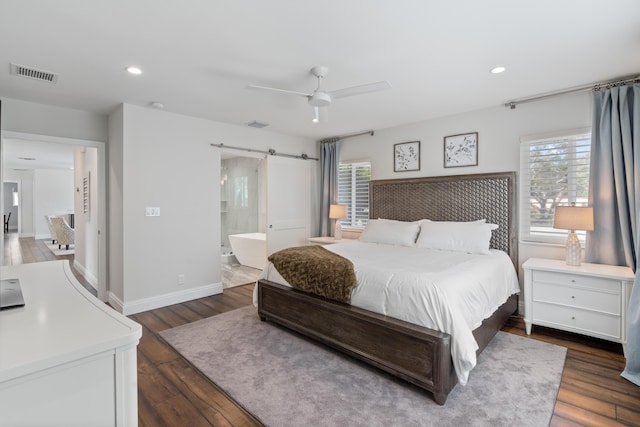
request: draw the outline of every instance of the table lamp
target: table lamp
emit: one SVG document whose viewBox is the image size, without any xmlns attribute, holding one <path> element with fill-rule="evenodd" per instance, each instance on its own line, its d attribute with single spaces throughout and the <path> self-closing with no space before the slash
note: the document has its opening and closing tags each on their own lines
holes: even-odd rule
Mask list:
<svg viewBox="0 0 640 427">
<path fill-rule="evenodd" d="M 591 231 L 594 229 L 593 208 L 589 207 L 576 207 L 574 202 L 569 206 L 557 206 L 555 210 L 553 226 L 554 228 L 570 230 L 566 245 L 566 265 L 577 266 L 581 265 L 581 244 L 574 230 L 582 230 Z"/>
<path fill-rule="evenodd" d="M 347 217 L 347 205 L 330 205 L 329 218 L 331 219 L 335 219 L 335 224 L 334 239 L 338 240 L 342 239 L 342 230 L 341 225 L 339 219 Z"/>
</svg>

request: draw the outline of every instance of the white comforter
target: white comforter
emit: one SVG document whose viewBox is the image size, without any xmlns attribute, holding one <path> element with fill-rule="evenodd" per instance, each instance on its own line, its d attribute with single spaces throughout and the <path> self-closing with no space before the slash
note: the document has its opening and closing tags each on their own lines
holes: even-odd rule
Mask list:
<svg viewBox="0 0 640 427">
<path fill-rule="evenodd" d="M 324 246 L 325 248 L 351 260 L 354 266 L 358 284 L 352 291 L 351 305 L 451 334 L 452 340 L 452 359 L 459 382 L 465 386 L 469 373 L 476 364 L 476 353 L 478 346 L 471 332 L 476 328 L 513 294 L 520 292 L 515 270 L 509 256 L 501 251 L 491 250 L 489 255 L 479 255 L 354 241 L 345 243 Z M 259 277 L 279 283 L 288 285 L 270 262 Z M 254 305 L 257 301 L 257 295 L 254 291 Z"/>
</svg>

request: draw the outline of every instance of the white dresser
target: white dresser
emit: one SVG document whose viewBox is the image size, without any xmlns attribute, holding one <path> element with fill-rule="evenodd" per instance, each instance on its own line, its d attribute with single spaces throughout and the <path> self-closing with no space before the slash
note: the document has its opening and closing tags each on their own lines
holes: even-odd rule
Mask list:
<svg viewBox="0 0 640 427">
<path fill-rule="evenodd" d="M 137 361 L 136 348 L 142 333 L 141 326 L 113 310 L 93 296 L 76 281 L 66 260 L 0 267 L 1 279 L 19 278 L 26 306 L 0 311 L 0 426 L 32 426 L 36 425 L 79 426 L 136 426 L 138 421 L 137 402 Z"/>
<path fill-rule="evenodd" d="M 626 318 L 629 299 L 634 279 L 632 269 L 625 267 L 583 263 L 581 266 L 568 266 L 564 260 L 530 258 L 523 264 L 524 274 L 524 293 L 525 303 L 524 318 L 527 335 L 531 333 L 532 324 L 545 326 L 582 334 L 621 343 L 626 352 Z"/>
</svg>

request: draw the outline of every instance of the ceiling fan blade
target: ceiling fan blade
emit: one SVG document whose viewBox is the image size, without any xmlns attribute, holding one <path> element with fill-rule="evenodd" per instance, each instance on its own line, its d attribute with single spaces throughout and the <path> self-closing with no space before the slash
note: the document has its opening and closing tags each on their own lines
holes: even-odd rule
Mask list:
<svg viewBox="0 0 640 427">
<path fill-rule="evenodd" d="M 389 89 L 392 87 L 387 81 L 381 81 L 372 83 L 355 86 L 341 89 L 329 92 L 327 92 L 331 97 L 335 99 L 378 91 Z"/>
<path fill-rule="evenodd" d="M 250 84 L 246 86 L 247 89 L 262 90 L 292 95 L 302 96 L 307 98 L 311 96 L 312 95 L 300 92 L 299 92 L 281 89 L 261 86 Z"/>
</svg>

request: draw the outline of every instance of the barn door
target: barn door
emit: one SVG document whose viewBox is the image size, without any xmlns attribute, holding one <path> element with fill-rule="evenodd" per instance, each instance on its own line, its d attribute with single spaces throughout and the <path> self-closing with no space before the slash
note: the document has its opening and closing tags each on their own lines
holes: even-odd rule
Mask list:
<svg viewBox="0 0 640 427">
<path fill-rule="evenodd" d="M 305 245 L 310 232 L 310 161 L 278 156 L 267 156 L 266 160 L 267 168 L 267 249 L 268 255 L 288 247 Z"/>
</svg>

